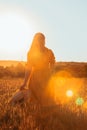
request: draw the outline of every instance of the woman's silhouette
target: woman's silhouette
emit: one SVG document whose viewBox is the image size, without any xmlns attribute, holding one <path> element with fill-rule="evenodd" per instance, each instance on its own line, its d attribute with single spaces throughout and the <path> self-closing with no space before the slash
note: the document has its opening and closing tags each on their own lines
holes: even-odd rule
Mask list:
<svg viewBox="0 0 87 130">
<path fill-rule="evenodd" d="M 31 90 L 32 96 L 30 97 L 34 97 L 35 100 L 40 104 L 44 106 L 48 105 L 52 105 L 54 103 L 53 99 L 51 99 L 49 91 L 48 93 L 46 88 L 47 86 L 47 84 L 52 73 L 52 70 L 55 63 L 55 58 L 53 53 L 52 50 L 51 50 L 46 47 L 45 46 L 45 36 L 41 33 L 36 33 L 33 39 L 30 49 L 27 54 L 27 61 L 25 77 L 24 82 L 20 89 L 21 89 L 21 90 L 25 88 L 28 81 L 28 85 L 30 92 Z"/>
</svg>

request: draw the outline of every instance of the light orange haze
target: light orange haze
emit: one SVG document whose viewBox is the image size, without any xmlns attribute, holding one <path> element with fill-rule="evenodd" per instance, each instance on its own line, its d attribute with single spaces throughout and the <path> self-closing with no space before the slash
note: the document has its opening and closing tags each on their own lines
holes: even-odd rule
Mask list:
<svg viewBox="0 0 87 130">
<path fill-rule="evenodd" d="M 63 104 L 66 104 L 69 100 L 70 102 L 70 98 L 68 97 L 78 96 L 78 93 L 81 88 L 82 84 L 83 86 L 84 79 L 82 78 L 83 79 L 79 78 L 76 78 L 72 77 L 70 73 L 68 73 L 65 71 L 61 71 L 59 72 L 58 72 L 52 76 L 52 77 L 49 82 L 48 87 L 49 85 L 49 90 L 51 91 L 53 98 L 55 98 L 56 103 L 58 102 L 59 104 L 59 102 Z M 67 91 L 68 91 L 69 91 L 68 94 Z M 66 97 L 66 92 L 67 94 L 67 95 Z"/>
</svg>

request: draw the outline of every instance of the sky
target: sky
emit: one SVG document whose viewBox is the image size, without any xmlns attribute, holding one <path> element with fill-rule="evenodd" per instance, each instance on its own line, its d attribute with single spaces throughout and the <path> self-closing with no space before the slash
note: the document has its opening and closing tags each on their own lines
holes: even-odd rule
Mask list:
<svg viewBox="0 0 87 130">
<path fill-rule="evenodd" d="M 87 0 L 0 0 L 0 60 L 19 60 L 26 61 L 27 57 L 27 52 L 29 49 L 32 42 L 33 37 L 36 32 L 43 32 L 46 38 L 46 46 L 51 49 L 53 50 L 55 57 L 56 61 L 66 61 L 87 62 Z"/>
</svg>

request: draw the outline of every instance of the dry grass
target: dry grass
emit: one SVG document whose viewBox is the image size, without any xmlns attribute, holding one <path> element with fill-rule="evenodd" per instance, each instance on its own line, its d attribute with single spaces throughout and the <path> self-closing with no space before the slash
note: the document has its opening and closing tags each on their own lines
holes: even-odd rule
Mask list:
<svg viewBox="0 0 87 130">
<path fill-rule="evenodd" d="M 9 79 L 5 78 L 7 79 L 0 79 L 0 130 L 87 130 L 87 112 L 85 108 L 85 110 L 81 107 L 77 107 L 72 101 L 67 104 L 63 105 L 59 104 L 58 105 L 54 107 L 42 108 L 38 105 L 27 102 L 24 104 L 14 106 L 14 107 L 9 105 L 9 101 L 16 91 L 19 88 L 23 81 L 23 79 Z"/>
</svg>

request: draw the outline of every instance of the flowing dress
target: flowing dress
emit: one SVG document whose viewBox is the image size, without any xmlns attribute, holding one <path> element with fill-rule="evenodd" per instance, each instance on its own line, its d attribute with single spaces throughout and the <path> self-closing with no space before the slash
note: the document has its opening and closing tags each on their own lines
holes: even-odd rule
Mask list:
<svg viewBox="0 0 87 130">
<path fill-rule="evenodd" d="M 49 49 L 45 47 L 44 51 L 40 52 L 33 52 L 31 56 L 29 52 L 28 51 L 27 58 L 27 68 L 29 69 L 30 67 L 30 70 L 33 66 L 33 70 L 28 86 L 29 88 L 37 102 L 44 106 L 46 106 L 54 104 L 54 99 L 52 99 L 52 97 L 50 95 L 50 91 L 51 90 L 47 89 L 48 83 L 52 74 L 53 65 L 55 64 L 55 58 L 53 52 Z"/>
</svg>

